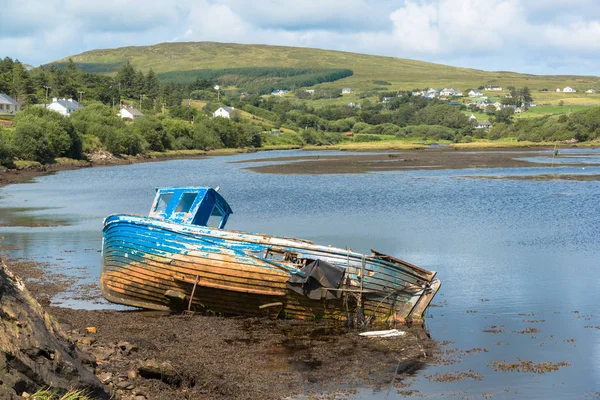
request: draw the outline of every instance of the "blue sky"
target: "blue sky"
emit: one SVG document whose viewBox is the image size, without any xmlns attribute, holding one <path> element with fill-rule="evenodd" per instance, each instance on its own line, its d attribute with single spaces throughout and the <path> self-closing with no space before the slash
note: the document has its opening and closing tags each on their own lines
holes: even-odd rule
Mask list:
<svg viewBox="0 0 600 400">
<path fill-rule="evenodd" d="M 9 56 L 30 64 L 37 65 L 88 50 L 181 41 L 213 41 L 298 46 L 340 50 L 413 59 L 494 71 L 505 70 L 537 74 L 567 74 L 600 75 L 600 0 L 280 0 L 179 0 L 175 2 L 146 0 L 23 0 L 0 10 L 0 57 Z"/>
</svg>

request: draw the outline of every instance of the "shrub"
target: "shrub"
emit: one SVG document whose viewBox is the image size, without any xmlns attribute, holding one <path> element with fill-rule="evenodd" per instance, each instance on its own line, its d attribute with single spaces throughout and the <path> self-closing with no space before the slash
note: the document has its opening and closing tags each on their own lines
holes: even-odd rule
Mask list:
<svg viewBox="0 0 600 400">
<path fill-rule="evenodd" d="M 10 168 L 14 168 L 14 166 L 12 150 L 5 134 L 0 130 L 0 165 L 6 167 Z"/>
<path fill-rule="evenodd" d="M 196 124 L 195 123 L 192 133 L 192 138 L 193 148 L 198 149 L 204 149 L 208 147 L 218 148 L 222 148 L 223 144 L 217 132 L 213 128 L 210 120 L 205 120 L 201 122 Z"/>
<path fill-rule="evenodd" d="M 42 127 L 38 124 L 34 122 L 26 122 L 19 123 L 15 130 L 12 146 L 15 155 L 20 158 L 28 160 L 37 161 L 44 163 L 52 160 L 54 156 L 52 149 Z"/>
<path fill-rule="evenodd" d="M 148 145 L 149 150 L 156 151 L 163 151 L 171 148 L 170 138 L 163 129 L 163 127 L 160 121 L 153 117 L 148 117 L 146 116 L 141 118 L 136 119 L 131 126 L 132 128 L 132 132 L 144 138 Z"/>
<path fill-rule="evenodd" d="M 382 139 L 379 135 L 365 134 L 358 134 L 354 135 L 354 142 L 366 142 L 381 141 Z"/>
</svg>

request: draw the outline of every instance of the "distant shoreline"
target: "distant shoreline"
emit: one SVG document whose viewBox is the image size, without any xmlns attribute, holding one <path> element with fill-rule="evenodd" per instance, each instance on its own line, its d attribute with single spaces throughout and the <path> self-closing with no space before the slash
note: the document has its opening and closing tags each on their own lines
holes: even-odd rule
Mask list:
<svg viewBox="0 0 600 400">
<path fill-rule="evenodd" d="M 380 159 L 392 159 L 395 153 L 407 152 L 419 156 L 409 158 L 417 160 L 402 164 L 404 168 L 416 169 L 420 165 L 425 169 L 451 169 L 474 168 L 476 164 L 478 168 L 525 167 L 535 167 L 540 165 L 514 160 L 506 155 L 502 161 L 497 157 L 492 157 L 487 161 L 481 161 L 481 157 L 474 159 L 474 153 L 497 153 L 503 151 L 511 151 L 536 152 L 553 149 L 549 144 L 531 145 L 527 143 L 520 146 L 516 144 L 494 142 L 457 144 L 432 148 L 428 145 L 405 143 L 361 143 L 362 146 L 308 146 L 301 148 L 297 146 L 288 146 L 254 149 L 220 149 L 208 151 L 192 150 L 153 152 L 143 156 L 118 157 L 114 156 L 99 159 L 92 156 L 90 160 L 60 159 L 59 163 L 29 166 L 18 169 L 0 169 L 0 188 L 7 185 L 23 183 L 37 177 L 55 173 L 60 171 L 133 164 L 181 159 L 194 159 L 208 157 L 278 150 L 333 151 L 364 152 L 381 152 Z M 304 167 L 300 169 L 295 168 L 299 163 L 280 165 L 275 168 L 270 166 L 247 168 L 256 172 L 271 173 L 298 173 L 302 174 L 341 173 L 362 173 L 376 170 L 386 171 L 388 167 L 371 169 L 365 166 L 353 169 L 339 165 L 332 168 L 332 163 L 311 162 L 309 156 L 296 156 L 289 161 L 302 161 Z M 370 161 L 377 162 L 371 155 L 348 155 L 336 156 L 338 160 L 345 159 L 349 162 Z M 460 154 L 464 156 L 455 158 L 439 157 L 435 166 L 419 163 L 425 159 L 432 160 L 441 154 Z M 589 143 L 582 146 L 567 145 L 570 148 L 575 147 L 596 148 L 596 144 Z M 271 161 L 288 159 L 286 157 L 280 157 Z M 305 168 L 307 162 L 312 164 L 310 168 Z M 391 170 L 404 169 L 402 168 L 392 168 Z"/>
</svg>

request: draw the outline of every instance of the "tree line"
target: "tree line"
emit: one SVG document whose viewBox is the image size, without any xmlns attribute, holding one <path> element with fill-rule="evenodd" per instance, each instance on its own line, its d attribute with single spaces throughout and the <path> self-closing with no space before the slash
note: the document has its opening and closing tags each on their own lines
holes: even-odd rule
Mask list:
<svg viewBox="0 0 600 400">
<path fill-rule="evenodd" d="M 160 81 L 151 69 L 145 74 L 140 70 L 136 70 L 127 62 L 121 66 L 115 77 L 89 73 L 82 70 L 70 59 L 60 67 L 55 64 L 33 68 L 28 68 L 19 61 L 6 57 L 0 61 L 0 93 L 5 93 L 13 98 L 23 106 L 49 103 L 53 97 L 89 101 L 98 101 L 106 105 L 118 106 L 124 98 L 138 99 L 142 94 L 142 109 L 149 111 L 156 111 L 164 106 L 176 106 L 180 104 L 185 94 L 189 93 L 189 88 L 185 85 Z"/>
<path fill-rule="evenodd" d="M 199 81 L 212 82 L 224 86 L 235 86 L 240 91 L 245 91 L 261 95 L 270 93 L 274 90 L 281 89 L 291 90 L 300 87 L 312 86 L 320 83 L 336 81 L 353 75 L 353 70 L 344 68 L 303 68 L 269 67 L 243 67 L 238 68 L 212 69 L 168 72 L 159 74 L 160 79 L 166 82 L 174 82 L 182 84 L 191 84 Z"/>
</svg>

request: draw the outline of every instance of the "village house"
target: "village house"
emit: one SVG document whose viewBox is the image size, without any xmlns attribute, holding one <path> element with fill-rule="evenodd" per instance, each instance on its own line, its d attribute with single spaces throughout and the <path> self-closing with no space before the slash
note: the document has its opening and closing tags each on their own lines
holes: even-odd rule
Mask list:
<svg viewBox="0 0 600 400">
<path fill-rule="evenodd" d="M 315 93 L 315 90 L 313 89 L 306 89 L 305 92 L 312 95 L 313 94 Z"/>
<path fill-rule="evenodd" d="M 83 107 L 77 101 L 70 98 L 68 99 L 64 98 L 60 99 L 57 98 L 53 98 L 52 101 L 46 108 L 59 113 L 65 116 L 70 116 L 71 113 L 76 110 Z"/>
<path fill-rule="evenodd" d="M 341 93 L 344 94 L 348 94 L 352 93 L 352 89 L 350 88 L 343 88 Z"/>
<path fill-rule="evenodd" d="M 469 97 L 478 97 L 483 96 L 483 92 L 479 90 L 470 90 L 468 94 Z"/>
<path fill-rule="evenodd" d="M 486 91 L 502 91 L 502 87 L 498 86 L 485 86 L 484 89 Z"/>
<path fill-rule="evenodd" d="M 507 108 L 511 108 L 513 109 L 515 113 L 520 113 L 522 112 L 521 108 L 516 106 L 517 105 L 503 105 L 502 104 L 501 109 Z"/>
<path fill-rule="evenodd" d="M 438 93 L 436 92 L 428 92 L 423 95 L 423 97 L 426 99 L 433 99 L 437 97 L 438 95 Z"/>
<path fill-rule="evenodd" d="M 462 91 L 458 90 L 454 90 L 453 88 L 445 88 L 440 92 L 440 96 L 447 96 L 445 97 L 454 96 L 461 96 L 463 95 Z"/>
<path fill-rule="evenodd" d="M 212 114 L 213 118 L 220 117 L 230 119 L 231 117 L 232 112 L 234 111 L 234 107 L 221 107 L 218 109 Z"/>
<path fill-rule="evenodd" d="M 412 91 L 411 94 L 413 96 L 422 96 L 426 93 L 423 91 Z"/>
<path fill-rule="evenodd" d="M 597 93 L 595 89 L 589 89 L 585 92 L 588 94 L 595 94 Z"/>
<path fill-rule="evenodd" d="M 271 95 L 279 96 L 282 97 L 286 92 L 287 94 L 288 90 L 284 90 L 281 89 L 277 90 L 273 90 L 271 93 Z"/>
<path fill-rule="evenodd" d="M 559 89 L 558 87 L 556 90 L 557 93 L 560 93 L 561 91 L 560 87 Z"/>
<path fill-rule="evenodd" d="M 386 104 L 389 103 L 392 98 L 393 97 L 382 97 L 381 102 Z"/>
<path fill-rule="evenodd" d="M 488 129 L 492 127 L 492 124 L 488 121 L 476 121 L 474 127 L 474 129 Z"/>
<path fill-rule="evenodd" d="M 349 102 L 348 105 L 348 107 L 353 108 L 360 109 L 361 107 L 362 106 L 353 102 Z"/>
<path fill-rule="evenodd" d="M 0 116 L 10 116 L 15 114 L 20 111 L 20 107 L 19 103 L 6 94 L 0 93 Z"/>
<path fill-rule="evenodd" d="M 576 91 L 576 90 L 568 86 L 563 89 L 564 94 L 565 93 L 575 93 Z"/>
<path fill-rule="evenodd" d="M 139 111 L 132 106 L 127 107 L 123 105 L 121 109 L 117 114 L 120 118 L 125 119 L 133 120 L 144 116 L 144 114 Z"/>
</svg>

